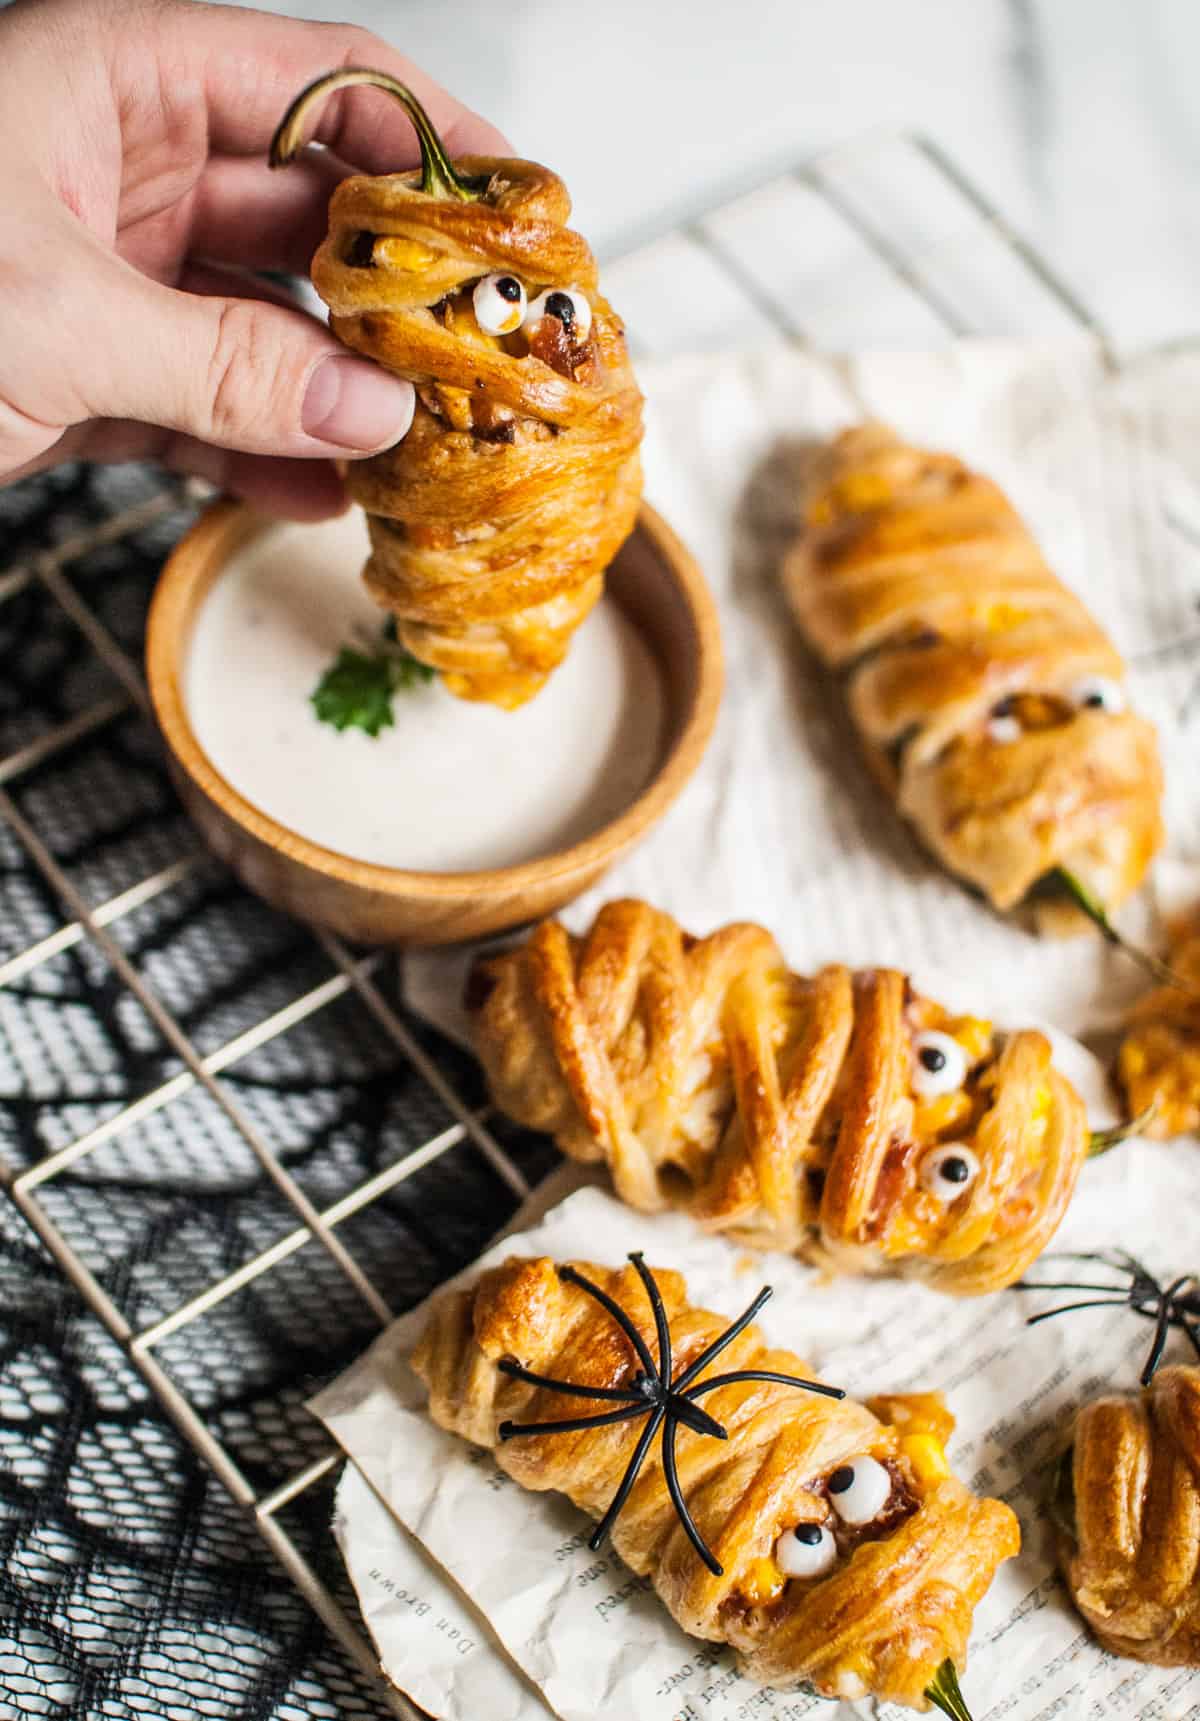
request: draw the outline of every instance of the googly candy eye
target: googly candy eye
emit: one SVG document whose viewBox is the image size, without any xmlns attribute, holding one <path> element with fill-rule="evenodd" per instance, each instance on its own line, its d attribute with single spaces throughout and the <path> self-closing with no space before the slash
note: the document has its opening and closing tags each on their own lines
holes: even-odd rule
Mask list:
<svg viewBox="0 0 1200 1721">
<path fill-rule="evenodd" d="M 526 313 L 527 297 L 523 284 L 512 274 L 492 273 L 477 281 L 472 295 L 475 317 L 481 329 L 490 334 L 497 335 L 512 333 L 521 326 Z"/>
<path fill-rule="evenodd" d="M 948 1142 L 941 1145 L 925 1156 L 921 1166 L 920 1177 L 923 1187 L 945 1205 L 955 1201 L 967 1191 L 979 1175 L 980 1167 L 978 1158 L 964 1143 Z"/>
<path fill-rule="evenodd" d="M 566 331 L 579 341 L 585 340 L 590 332 L 592 321 L 592 311 L 588 299 L 577 289 L 545 289 L 530 303 L 524 319 L 526 325 L 531 325 L 545 316 L 553 316 L 562 322 Z"/>
<path fill-rule="evenodd" d="M 932 1029 L 916 1034 L 913 1039 L 914 1065 L 912 1084 L 913 1092 L 923 1098 L 946 1094 L 961 1088 L 968 1072 L 968 1059 L 962 1047 L 949 1035 Z"/>
<path fill-rule="evenodd" d="M 1067 696 L 1078 709 L 1098 710 L 1111 714 L 1119 714 L 1127 708 L 1127 696 L 1121 682 L 1101 675 L 1080 679 L 1068 689 Z"/>
<path fill-rule="evenodd" d="M 862 1455 L 835 1469 L 828 1478 L 827 1489 L 832 1504 L 839 1517 L 848 1525 L 859 1526 L 869 1523 L 878 1516 L 887 1503 L 892 1491 L 891 1477 L 882 1464 L 870 1456 Z"/>
<path fill-rule="evenodd" d="M 826 1574 L 837 1561 L 838 1554 L 835 1538 L 827 1525 L 813 1521 L 798 1524 L 782 1533 L 777 1540 L 774 1549 L 774 1559 L 780 1570 L 789 1578 L 813 1578 Z"/>
<path fill-rule="evenodd" d="M 986 726 L 986 732 L 989 739 L 995 744 L 1010 744 L 1020 739 L 1024 728 L 1015 713 L 1013 700 L 1010 696 L 998 702 L 990 711 Z"/>
</svg>

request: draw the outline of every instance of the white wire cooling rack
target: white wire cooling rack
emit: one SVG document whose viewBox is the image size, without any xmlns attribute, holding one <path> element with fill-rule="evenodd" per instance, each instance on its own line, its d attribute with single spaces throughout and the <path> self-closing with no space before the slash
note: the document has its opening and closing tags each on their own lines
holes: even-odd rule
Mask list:
<svg viewBox="0 0 1200 1721">
<path fill-rule="evenodd" d="M 92 907 L 11 791 L 30 774 L 148 700 L 140 668 L 67 575 L 73 565 L 166 517 L 179 503 L 173 490 L 123 510 L 22 565 L 0 571 L 0 605 L 39 581 L 116 679 L 117 688 L 0 759 L 0 811 L 66 916 L 56 930 L 0 962 L 0 986 L 24 979 L 83 941 L 90 941 L 178 1059 L 177 1073 L 23 1169 L 0 1162 L 5 1193 L 156 1396 L 167 1416 L 253 1522 L 264 1543 L 359 1668 L 379 1683 L 380 1701 L 400 1716 L 418 1713 L 383 1681 L 366 1634 L 319 1577 L 284 1521 L 285 1508 L 328 1478 L 341 1459 L 332 1447 L 264 1491 L 208 1425 L 202 1408 L 161 1360 L 162 1345 L 303 1250 L 323 1250 L 376 1322 L 386 1324 L 394 1311 L 346 1238 L 346 1223 L 457 1145 L 469 1143 L 520 1200 L 529 1186 L 484 1119 L 410 1031 L 379 985 L 383 952 L 358 955 L 327 934 L 313 933 L 333 972 L 213 1049 L 203 1052 L 120 944 L 120 924 L 212 862 L 196 850 Z M 873 136 L 735 193 L 605 261 L 605 288 L 621 307 L 638 357 L 731 346 L 769 334 L 824 347 L 901 342 L 928 345 L 969 333 L 1038 335 L 1085 329 L 1109 352 L 1105 331 L 1086 304 L 935 142 L 908 133 Z M 50 1199 L 58 1179 L 134 1127 L 200 1090 L 220 1109 L 291 1212 L 293 1226 L 148 1325 L 133 1327 L 71 1240 Z M 356 996 L 416 1075 L 448 1110 L 453 1122 L 326 1206 L 317 1205 L 221 1077 L 230 1067 L 350 993 Z"/>
</svg>

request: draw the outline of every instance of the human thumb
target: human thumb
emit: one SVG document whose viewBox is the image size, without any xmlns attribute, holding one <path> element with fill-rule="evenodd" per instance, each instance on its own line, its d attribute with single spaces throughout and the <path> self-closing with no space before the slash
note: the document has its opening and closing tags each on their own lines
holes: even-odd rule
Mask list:
<svg viewBox="0 0 1200 1721">
<path fill-rule="evenodd" d="M 75 353 L 66 355 L 85 416 L 137 420 L 185 433 L 206 442 L 245 452 L 296 457 L 348 457 L 377 451 L 402 439 L 412 422 L 415 396 L 411 383 L 345 351 L 319 322 L 303 312 L 253 297 L 200 295 L 169 288 L 110 256 L 92 283 L 86 325 L 75 324 Z"/>
</svg>

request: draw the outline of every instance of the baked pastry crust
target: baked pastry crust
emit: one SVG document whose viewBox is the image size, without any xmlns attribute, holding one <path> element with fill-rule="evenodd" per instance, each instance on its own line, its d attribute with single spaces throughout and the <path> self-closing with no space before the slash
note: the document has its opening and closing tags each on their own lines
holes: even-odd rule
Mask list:
<svg viewBox="0 0 1200 1721">
<path fill-rule="evenodd" d="M 1079 700 L 1079 688 L 1101 677 L 1121 706 L 1122 658 L 1079 600 L 1054 576 L 1027 528 L 997 485 L 951 455 L 917 449 L 880 424 L 867 423 L 839 435 L 813 464 L 806 488 L 803 534 L 785 562 L 784 584 L 807 640 L 827 664 L 846 675 L 851 712 L 872 770 L 939 861 L 1007 911 L 1055 868 L 1066 868 L 1107 911 L 1135 890 L 1161 841 L 1161 773 L 1154 727 L 1131 710 L 1095 708 Z M 1078 930 L 1083 917 L 1065 905 L 1038 913 L 1048 930 Z"/>
<path fill-rule="evenodd" d="M 618 1554 L 637 1574 L 648 1576 L 672 1616 L 692 1635 L 734 1646 L 749 1677 L 773 1686 L 805 1678 L 826 1696 L 875 1696 L 926 1709 L 925 1690 L 946 1657 L 963 1667 L 973 1611 L 1000 1562 L 1019 1551 L 1018 1523 L 1007 1505 L 972 1495 L 945 1465 L 944 1442 L 954 1422 L 935 1395 L 839 1402 L 769 1382 L 742 1381 L 715 1389 L 703 1403 L 729 1433 L 724 1442 L 680 1428 L 677 1445 L 679 1478 L 697 1527 L 724 1569 L 717 1577 L 701 1562 L 672 1506 L 663 1476 L 661 1438 L 657 1436 L 611 1535 Z M 512 1259 L 484 1274 L 473 1288 L 438 1297 L 412 1363 L 430 1390 L 429 1414 L 442 1426 L 493 1452 L 499 1466 L 526 1489 L 559 1491 L 598 1519 L 608 1506 L 641 1431 L 640 1422 L 500 1442 L 502 1421 L 543 1422 L 563 1415 L 564 1399 L 497 1369 L 503 1359 L 586 1386 L 623 1387 L 638 1373 L 639 1361 L 628 1339 L 590 1297 L 560 1277 L 552 1259 Z M 848 1531 L 833 1512 L 827 1481 L 838 1467 L 866 1454 L 887 1467 L 892 1494 L 873 1522 Z M 726 1328 L 724 1317 L 689 1306 L 683 1277 L 657 1267 L 653 1272 L 667 1307 L 676 1375 Z M 773 1558 L 777 1539 L 799 1523 L 827 1523 L 837 1529 L 838 1563 L 823 1577 L 787 1580 Z M 699 1378 L 749 1368 L 813 1375 L 792 1352 L 768 1349 L 759 1328 L 751 1324 Z M 646 1293 L 634 1270 L 571 1263 L 625 1308 L 653 1353 L 657 1339 Z"/>
<path fill-rule="evenodd" d="M 456 168 L 489 182 L 483 200 L 457 201 L 422 192 L 417 172 L 347 178 L 331 199 L 328 235 L 313 258 L 312 278 L 341 341 L 415 383 L 419 395 L 412 429 L 394 448 L 346 467 L 346 487 L 368 513 L 372 551 L 364 576 L 374 598 L 396 617 L 400 640 L 415 656 L 438 669 L 455 695 L 514 708 L 534 695 L 566 653 L 572 634 L 601 596 L 605 570 L 634 525 L 641 492 L 641 402 L 618 319 L 598 290 L 596 263 L 584 239 L 566 226 L 571 199 L 555 173 L 529 161 L 464 156 Z M 591 331 L 577 340 L 552 316 L 536 327 L 494 337 L 480 327 L 472 307 L 471 284 L 494 272 L 513 274 L 534 294 L 557 287 L 585 296 L 591 311 Z"/>
<path fill-rule="evenodd" d="M 1169 951 L 1172 970 L 1194 990 L 1166 985 L 1153 989 L 1135 1004 L 1129 1015 L 1129 1028 L 1118 1051 L 1117 1074 L 1131 1116 L 1138 1116 L 1152 1106 L 1153 1115 L 1140 1133 L 1159 1139 L 1200 1131 L 1200 911 L 1179 920 L 1171 930 Z"/>
<path fill-rule="evenodd" d="M 792 1250 L 846 1272 L 903 1272 L 953 1294 L 979 1294 L 1013 1283 L 1045 1248 L 1063 1216 L 1088 1150 L 1084 1104 L 1052 1062 L 1049 1042 L 1035 1030 L 998 1037 L 978 1018 L 955 1017 L 913 991 L 901 972 L 828 966 L 810 978 L 791 972 L 772 936 L 753 924 L 731 924 L 698 941 L 649 904 L 628 899 L 607 905 L 583 938 L 547 921 L 520 947 L 481 965 L 471 989 L 477 1045 L 497 1105 L 518 1122 L 549 1133 L 573 1159 L 607 1164 L 619 1197 L 641 1211 L 680 1207 L 708 1227 L 764 1247 Z M 959 1088 L 923 1098 L 914 1045 L 929 1030 L 950 1040 L 966 1072 Z M 930 1157 L 952 1143 L 964 1146 L 979 1172 L 961 1193 L 929 1188 Z"/>
<path fill-rule="evenodd" d="M 1113 1653 L 1164 1666 L 1200 1665 L 1200 1366 L 1164 1367 L 1139 1394 L 1106 1396 L 1085 1405 L 1076 1418 L 1073 1455 L 1074 1529 L 1062 1523 L 1058 1529 L 1059 1557 L 1074 1603 L 1104 1647 Z"/>
</svg>

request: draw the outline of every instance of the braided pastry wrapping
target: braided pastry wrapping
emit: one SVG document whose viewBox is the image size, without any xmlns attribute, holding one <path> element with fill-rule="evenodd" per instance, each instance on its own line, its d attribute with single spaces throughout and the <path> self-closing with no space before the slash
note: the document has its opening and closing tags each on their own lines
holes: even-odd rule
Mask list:
<svg viewBox="0 0 1200 1721">
<path fill-rule="evenodd" d="M 974 1609 L 1000 1562 L 1018 1552 L 1019 1534 L 1014 1514 L 997 1500 L 975 1498 L 949 1471 L 943 1449 L 953 1421 L 934 1395 L 874 1400 L 871 1407 L 802 1393 L 770 1381 L 741 1381 L 715 1389 L 703 1403 L 728 1433 L 724 1441 L 683 1428 L 677 1438 L 678 1473 L 690 1512 L 723 1570 L 716 1576 L 701 1562 L 672 1505 L 663 1474 L 661 1436 L 655 1440 L 611 1535 L 618 1553 L 637 1574 L 648 1575 L 671 1615 L 692 1635 L 734 1646 L 749 1677 L 774 1686 L 805 1678 L 826 1696 L 876 1696 L 926 1709 L 926 1688 L 947 1657 L 962 1667 Z M 559 1491 L 598 1519 L 607 1507 L 641 1432 L 637 1423 L 500 1441 L 502 1421 L 545 1422 L 563 1415 L 563 1399 L 497 1369 L 503 1359 L 584 1385 L 615 1388 L 633 1380 L 640 1364 L 629 1340 L 595 1302 L 559 1277 L 554 1261 L 509 1259 L 470 1288 L 437 1298 L 412 1364 L 429 1387 L 431 1416 L 440 1425 L 492 1451 L 500 1467 L 527 1489 Z M 654 1269 L 669 1319 L 674 1370 L 679 1373 L 728 1325 L 720 1316 L 690 1306 L 680 1274 Z M 656 1333 L 645 1291 L 633 1270 L 573 1264 L 623 1306 L 649 1346 Z M 752 1324 L 724 1352 L 711 1373 L 752 1368 L 812 1374 L 791 1352 L 771 1350 Z M 788 1576 L 789 1549 L 799 1526 L 815 1576 Z M 839 1496 L 829 1483 L 841 1467 L 857 1468 L 856 1489 Z"/>
<path fill-rule="evenodd" d="M 534 695 L 565 655 L 573 632 L 601 597 L 605 568 L 634 526 L 641 490 L 641 402 L 618 319 L 598 290 L 596 262 L 584 239 L 566 226 L 571 206 L 566 187 L 552 171 L 531 162 L 488 157 L 462 157 L 430 182 L 428 152 L 441 147 L 411 94 L 381 75 L 347 73 L 339 81 L 377 82 L 404 101 L 421 136 L 427 171 L 351 177 L 340 183 L 330 203 L 328 235 L 312 260 L 312 281 L 331 312 L 331 329 L 345 344 L 415 383 L 418 399 L 412 429 L 394 448 L 347 467 L 346 486 L 368 515 L 372 552 L 364 574 L 371 593 L 396 619 L 399 637 L 410 653 L 439 670 L 453 694 L 514 709 Z"/>
<path fill-rule="evenodd" d="M 1059 1558 L 1075 1605 L 1105 1648 L 1116 1654 L 1165 1666 L 1200 1665 L 1200 1366 L 1164 1367 L 1140 1394 L 1103 1397 L 1084 1406 L 1076 1420 L 1071 1468 L 1074 1496 L 1074 1522 L 1059 1523 Z"/>
<path fill-rule="evenodd" d="M 696 941 L 668 915 L 637 900 L 606 905 L 584 938 L 547 921 L 518 949 L 484 963 L 471 986 L 477 1045 L 496 1103 L 518 1122 L 547 1132 L 575 1160 L 607 1163 L 620 1199 L 641 1210 L 681 1207 L 710 1228 L 764 1247 L 794 1251 L 848 1272 L 904 1271 L 950 1294 L 979 1294 L 1014 1282 L 1046 1246 L 1065 1212 L 1089 1147 L 1085 1109 L 1070 1083 L 1052 1066 L 1049 1042 L 1035 1030 L 997 1036 L 985 1020 L 955 1016 L 913 991 L 901 972 L 828 966 L 810 978 L 791 972 L 771 935 L 753 924 L 732 924 Z"/>
<path fill-rule="evenodd" d="M 1153 725 L 1127 708 L 1121 657 L 1079 600 L 1053 576 L 1030 532 L 997 486 L 952 456 L 916 449 L 879 424 L 866 424 L 839 435 L 815 464 L 807 487 L 804 532 L 785 564 L 785 586 L 806 638 L 827 664 L 846 674 L 851 711 L 872 770 L 940 861 L 1006 911 L 1061 868 L 1108 911 L 1135 889 L 1162 840 L 1160 767 Z M 1064 901 L 1046 900 L 1038 918 L 1049 930 L 1077 930 L 1081 917 Z"/>
<path fill-rule="evenodd" d="M 1137 1001 L 1130 1013 L 1128 1029 L 1118 1051 L 1117 1074 L 1131 1117 L 1152 1111 L 1140 1133 L 1161 1139 L 1200 1131 L 1200 913 L 1194 912 L 1178 921 L 1172 930 L 1170 956 L 1172 970 L 1189 990 L 1170 985 L 1159 986 Z"/>
</svg>

